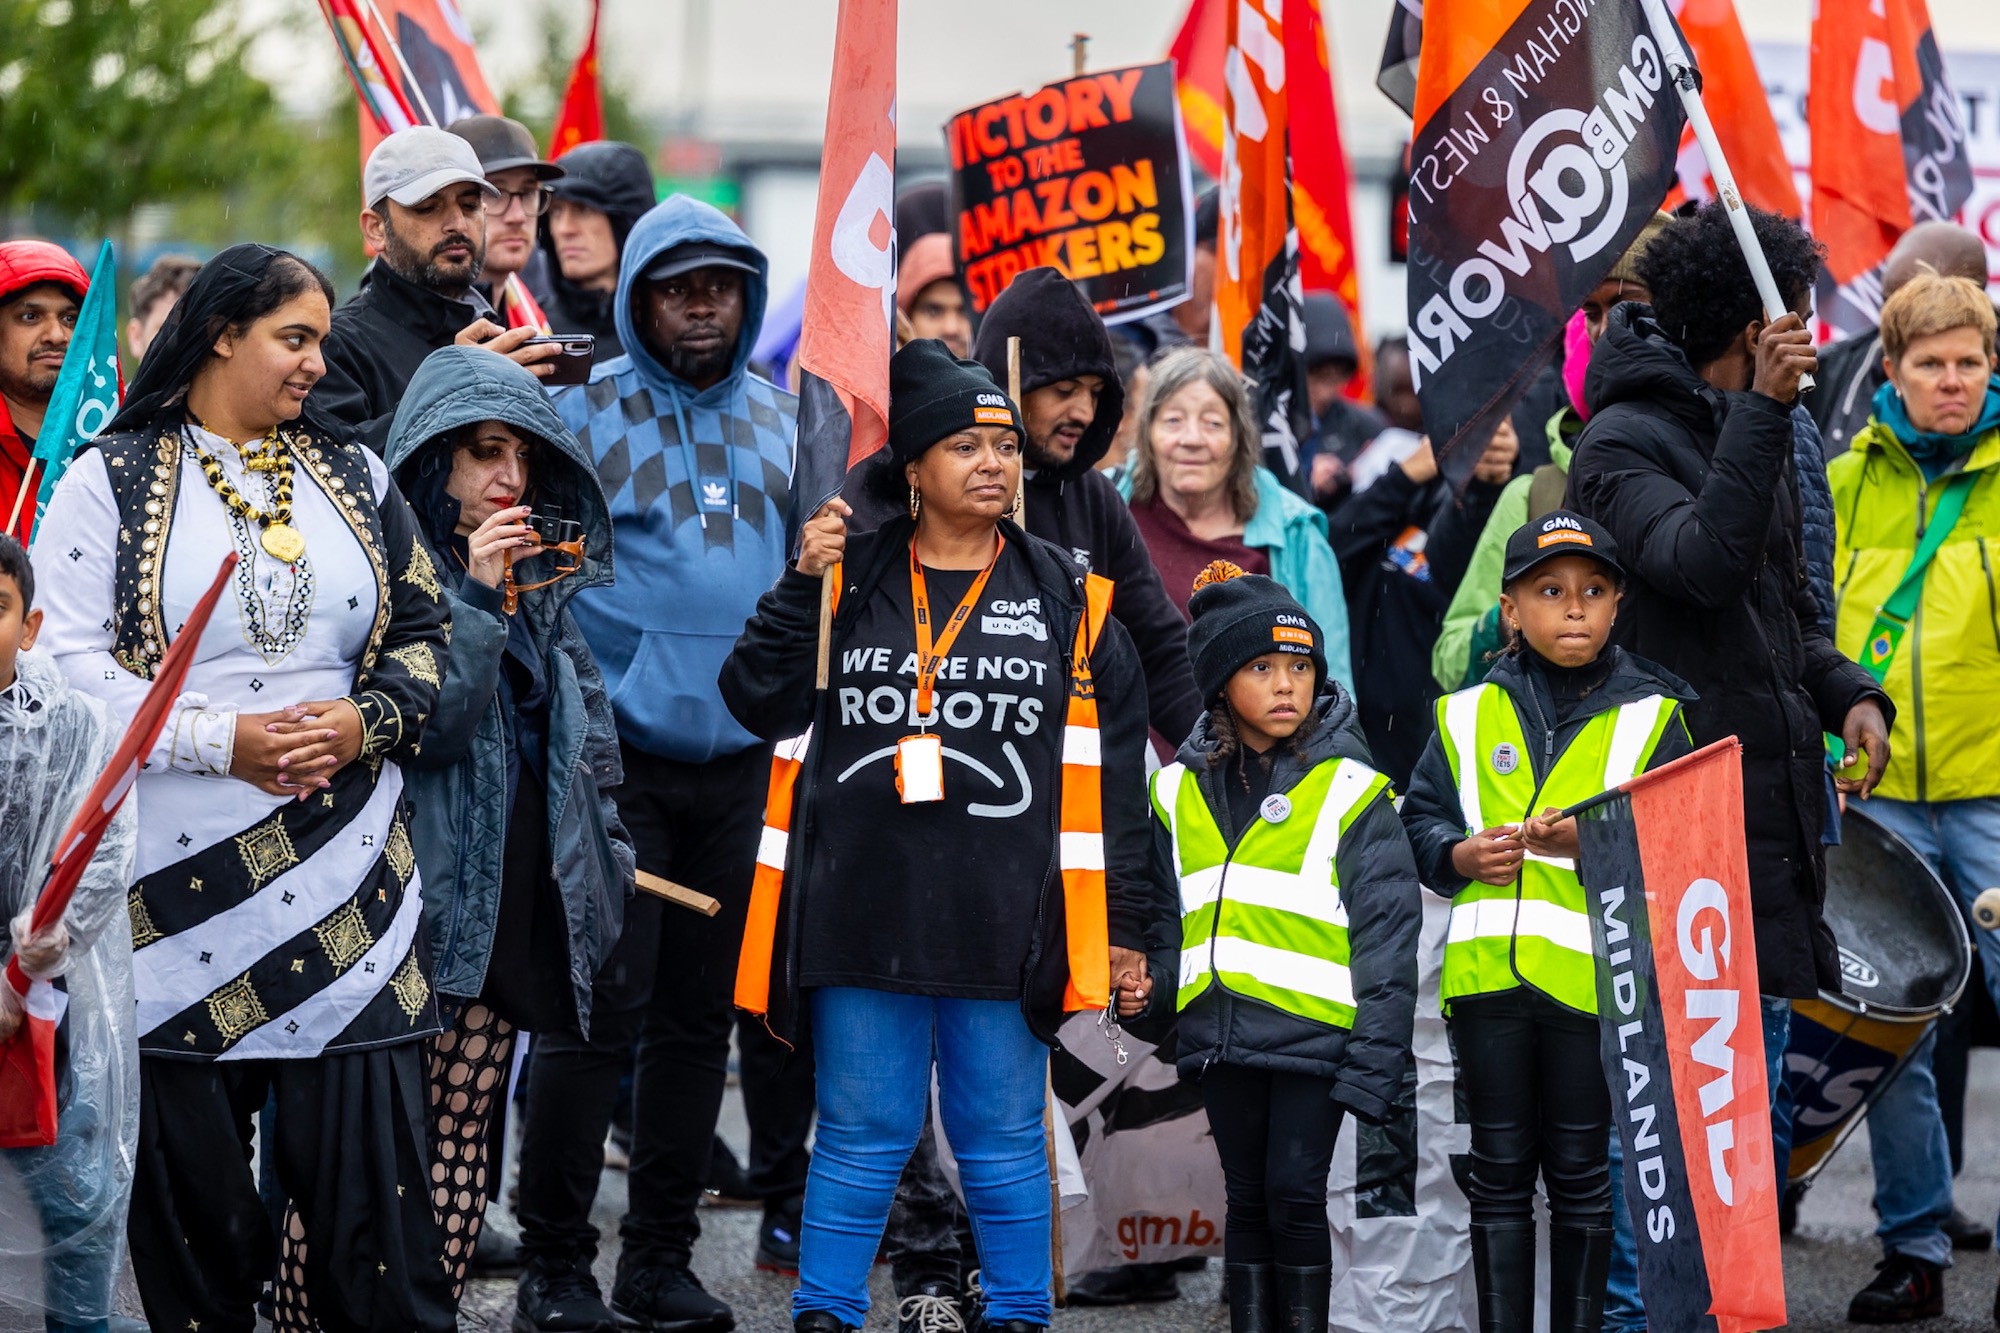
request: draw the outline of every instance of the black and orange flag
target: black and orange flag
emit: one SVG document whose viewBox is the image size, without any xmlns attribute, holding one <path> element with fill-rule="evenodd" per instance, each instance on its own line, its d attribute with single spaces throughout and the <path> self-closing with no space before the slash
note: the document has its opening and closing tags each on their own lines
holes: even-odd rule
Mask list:
<svg viewBox="0 0 2000 1333">
<path fill-rule="evenodd" d="M 831 86 L 798 357 L 800 405 L 787 537 L 795 547 L 801 526 L 841 488 L 848 470 L 886 444 L 889 400 L 889 360 L 893 349 L 896 252 L 894 191 L 897 13 L 895 0 L 840 0 Z"/>
<path fill-rule="evenodd" d="M 1427 429 L 1447 477 L 1462 486 L 1498 423 L 1547 364 L 1571 315 L 1637 236 L 1672 186 L 1684 114 L 1640 4 L 1581 6 L 1568 0 L 1425 0 L 1410 180 L 1409 333 L 1411 363 Z"/>
<path fill-rule="evenodd" d="M 1221 351 L 1253 383 L 1253 409 L 1261 429 L 1264 464 L 1294 489 L 1305 489 L 1298 448 L 1311 426 L 1307 394 L 1298 243 L 1292 203 L 1286 43 L 1281 9 L 1276 0 L 1242 0 L 1227 10 L 1225 68 L 1225 118 L 1215 279 L 1215 332 Z"/>
<path fill-rule="evenodd" d="M 1623 1150 L 1624 1183 L 1649 1328 L 1660 1333 L 1742 1333 L 1784 1326 L 1786 1313 L 1753 915 L 1744 834 L 1740 747 L 1733 736 L 1636 778 L 1578 817 L 1580 874 L 1588 906 L 1597 965 L 1600 1053 Z"/>
<path fill-rule="evenodd" d="M 1877 269 L 1902 233 L 1919 221 L 1952 218 L 1971 195 L 1973 182 L 1959 102 L 1950 89 L 1924 0 L 1819 0 L 1812 26 L 1808 118 L 1812 148 L 1812 230 L 1827 247 L 1827 273 L 1841 293 L 1832 310 L 1822 301 L 1821 315 L 1843 329 L 1873 324 L 1881 293 Z"/>
</svg>

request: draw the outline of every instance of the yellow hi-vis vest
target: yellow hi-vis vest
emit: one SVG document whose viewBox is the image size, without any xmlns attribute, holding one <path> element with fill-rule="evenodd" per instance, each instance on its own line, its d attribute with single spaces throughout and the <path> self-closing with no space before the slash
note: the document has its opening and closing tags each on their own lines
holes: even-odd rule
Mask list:
<svg viewBox="0 0 2000 1333">
<path fill-rule="evenodd" d="M 1170 834 L 1182 908 L 1182 947 L 1177 1006 L 1180 1011 L 1215 984 L 1298 1017 L 1350 1029 L 1355 1018 L 1347 914 L 1340 892 L 1335 859 L 1341 837 L 1388 780 L 1352 758 L 1318 764 L 1282 798 L 1289 810 L 1276 821 L 1259 816 L 1230 850 L 1195 777 L 1178 761 L 1159 770 L 1151 779 L 1153 807 Z"/>
<path fill-rule="evenodd" d="M 1626 782 L 1644 769 L 1672 717 L 1676 701 L 1656 694 L 1592 716 L 1558 757 L 1538 788 L 1528 742 L 1513 698 L 1497 684 L 1485 683 L 1441 698 L 1437 705 L 1438 733 L 1455 782 L 1468 836 L 1497 825 L 1518 823 L 1548 807 L 1563 808 Z M 1454 897 L 1444 957 L 1440 997 L 1445 1001 L 1509 990 L 1523 983 L 1571 1009 L 1597 1013 L 1596 976 L 1589 914 L 1574 860 L 1528 854 L 1514 883 L 1500 887 L 1475 880 Z"/>
</svg>

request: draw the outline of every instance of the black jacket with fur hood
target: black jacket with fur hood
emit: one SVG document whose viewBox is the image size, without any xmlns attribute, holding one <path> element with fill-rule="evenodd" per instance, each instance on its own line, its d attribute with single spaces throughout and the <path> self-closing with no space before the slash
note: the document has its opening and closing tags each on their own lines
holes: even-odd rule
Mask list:
<svg viewBox="0 0 2000 1333">
<path fill-rule="evenodd" d="M 1411 1049 L 1422 907 L 1416 865 L 1390 790 L 1384 787 L 1341 837 L 1335 857 L 1341 899 L 1348 913 L 1356 1020 L 1351 1031 L 1292 1015 L 1213 983 L 1179 1015 L 1177 1067 L 1183 1077 L 1197 1077 L 1215 1061 L 1335 1079 L 1334 1102 L 1373 1124 L 1383 1122 L 1403 1095 L 1413 1072 Z M 1315 703 L 1316 723 L 1300 754 L 1283 745 L 1272 754 L 1271 793 L 1291 791 L 1318 765 L 1347 757 L 1374 767 L 1349 694 L 1331 681 Z M 1235 826 L 1224 784 L 1230 772 L 1205 714 L 1176 756 L 1195 780 L 1228 845 L 1234 849 L 1245 830 Z M 1154 816 L 1154 854 L 1158 874 L 1171 882 L 1173 862 L 1170 831 Z M 1156 992 L 1171 1001 L 1173 972 L 1157 977 Z"/>
</svg>

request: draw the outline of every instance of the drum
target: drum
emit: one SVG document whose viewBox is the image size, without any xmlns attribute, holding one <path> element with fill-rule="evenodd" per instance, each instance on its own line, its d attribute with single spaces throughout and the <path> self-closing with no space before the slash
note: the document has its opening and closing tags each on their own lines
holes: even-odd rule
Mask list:
<svg viewBox="0 0 2000 1333">
<path fill-rule="evenodd" d="M 1826 918 L 1840 947 L 1843 992 L 1794 1003 L 1785 1081 L 1794 1109 L 1789 1181 L 1799 1186 L 1809 1182 L 1851 1132 L 1941 1014 L 1957 1002 L 1970 975 L 1973 949 L 1956 899 L 1924 860 L 1903 840 L 1851 807 L 1842 820 L 1842 844 L 1827 849 Z"/>
</svg>

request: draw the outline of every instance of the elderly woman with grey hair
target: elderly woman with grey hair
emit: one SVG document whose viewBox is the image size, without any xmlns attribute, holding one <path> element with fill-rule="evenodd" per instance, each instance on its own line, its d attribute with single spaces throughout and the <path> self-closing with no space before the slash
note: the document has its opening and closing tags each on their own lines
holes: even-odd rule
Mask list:
<svg viewBox="0 0 2000 1333">
<path fill-rule="evenodd" d="M 1136 412 L 1136 438 L 1130 463 L 1118 483 L 1170 595 L 1185 617 L 1194 577 L 1212 561 L 1224 560 L 1250 573 L 1268 575 L 1291 592 L 1323 629 L 1330 675 L 1352 690 L 1346 601 L 1324 514 L 1288 490 L 1261 462 L 1261 438 L 1244 379 L 1225 359 L 1204 349 L 1181 346 L 1152 363 Z"/>
</svg>

